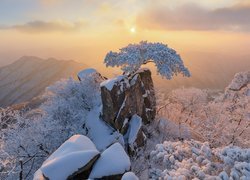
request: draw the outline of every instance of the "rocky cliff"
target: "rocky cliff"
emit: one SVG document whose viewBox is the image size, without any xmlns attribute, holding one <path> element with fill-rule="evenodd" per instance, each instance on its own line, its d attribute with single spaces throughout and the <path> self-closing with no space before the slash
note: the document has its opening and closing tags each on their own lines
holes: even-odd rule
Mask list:
<svg viewBox="0 0 250 180">
<path fill-rule="evenodd" d="M 138 146 L 143 146 L 144 142 L 146 138 L 143 131 L 143 124 L 147 124 L 154 120 L 156 113 L 156 101 L 153 83 L 150 70 L 146 69 L 142 69 L 132 75 L 128 76 L 125 75 L 116 77 L 116 78 L 107 80 L 101 83 L 101 95 L 103 108 L 102 111 L 102 119 L 107 123 L 124 135 L 125 142 L 128 146 L 128 151 L 133 151 Z"/>
</svg>

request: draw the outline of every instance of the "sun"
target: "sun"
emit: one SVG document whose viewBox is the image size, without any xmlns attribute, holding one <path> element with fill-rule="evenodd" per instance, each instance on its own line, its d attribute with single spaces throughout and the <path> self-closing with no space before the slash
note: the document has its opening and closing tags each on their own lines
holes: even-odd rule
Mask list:
<svg viewBox="0 0 250 180">
<path fill-rule="evenodd" d="M 136 32 L 136 28 L 135 27 L 131 27 L 130 30 L 131 33 L 135 33 Z"/>
</svg>

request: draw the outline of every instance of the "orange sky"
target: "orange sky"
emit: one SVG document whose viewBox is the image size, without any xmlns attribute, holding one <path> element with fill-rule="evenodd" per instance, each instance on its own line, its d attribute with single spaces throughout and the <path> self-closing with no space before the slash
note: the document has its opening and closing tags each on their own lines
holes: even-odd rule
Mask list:
<svg viewBox="0 0 250 180">
<path fill-rule="evenodd" d="M 129 43 L 134 43 L 143 40 L 164 42 L 178 51 L 184 58 L 184 62 L 189 60 L 184 57 L 191 52 L 199 52 L 218 53 L 226 55 L 231 54 L 234 56 L 249 54 L 250 40 L 250 7 L 246 0 L 206 0 L 202 1 L 194 0 L 178 0 L 174 1 L 166 0 L 136 0 L 120 1 L 78 0 L 74 1 L 64 0 L 43 0 L 37 1 L 25 0 L 18 6 L 19 0 L 10 0 L 12 1 L 2 0 L 0 4 L 0 65 L 7 64 L 15 60 L 24 55 L 31 55 L 45 58 L 52 57 L 59 59 L 73 59 L 89 65 L 97 66 L 102 66 L 102 62 L 105 55 L 109 50 L 116 50 L 121 47 L 125 46 Z M 14 1 L 16 6 L 13 6 Z"/>
</svg>

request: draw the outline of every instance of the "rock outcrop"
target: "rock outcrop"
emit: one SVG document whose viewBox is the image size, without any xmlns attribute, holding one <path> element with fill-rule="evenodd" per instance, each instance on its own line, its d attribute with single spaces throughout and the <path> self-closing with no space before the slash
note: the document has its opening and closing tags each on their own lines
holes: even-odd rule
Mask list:
<svg viewBox="0 0 250 180">
<path fill-rule="evenodd" d="M 235 75 L 232 81 L 228 87 L 227 88 L 227 89 L 235 91 L 237 91 L 241 90 L 241 89 L 249 84 L 250 84 L 250 71 L 246 71 L 248 72 L 242 72 L 235 74 Z"/>
<path fill-rule="evenodd" d="M 146 137 L 143 131 L 143 124 L 147 124 L 154 120 L 156 113 L 156 101 L 153 83 L 150 70 L 146 69 L 141 69 L 132 75 L 128 76 L 125 75 L 116 77 L 117 78 L 106 80 L 101 83 L 101 95 L 103 107 L 101 116 L 104 121 L 111 126 L 120 133 L 124 135 L 125 148 L 131 156 L 133 155 L 139 147 L 142 147 L 146 141 Z"/>
<path fill-rule="evenodd" d="M 147 69 L 141 70 L 130 76 L 119 76 L 113 79 L 103 81 L 105 78 L 100 75 L 95 69 L 87 69 L 80 72 L 78 75 L 80 82 L 90 78 L 84 78 L 87 76 L 92 76 L 91 81 L 101 82 L 101 95 L 103 106 L 101 118 L 104 121 L 116 131 L 121 133 L 124 136 L 121 143 L 116 142 L 100 153 L 90 139 L 85 136 L 80 135 L 76 135 L 72 137 L 58 148 L 43 164 L 39 170 L 35 174 L 35 180 L 46 179 L 120 179 L 138 178 L 132 173 L 124 174 L 131 170 L 131 163 L 128 155 L 134 155 L 138 147 L 142 147 L 145 143 L 146 137 L 143 131 L 143 125 L 147 124 L 154 120 L 156 113 L 156 101 L 153 83 L 151 76 L 151 72 Z"/>
<path fill-rule="evenodd" d="M 235 74 L 234 78 L 233 79 L 227 88 L 226 88 L 224 96 L 224 100 L 230 100 L 228 99 L 235 100 L 236 100 L 240 98 L 241 97 L 250 96 L 250 71 L 245 71 L 247 72 L 242 72 Z"/>
<path fill-rule="evenodd" d="M 156 113 L 156 102 L 154 88 L 150 70 L 147 69 L 143 69 L 130 76 L 119 76 L 113 79 L 105 81 L 101 83 L 101 94 L 103 106 L 102 115 L 103 120 L 109 124 L 114 128 L 123 134 L 125 134 L 128 127 L 128 123 L 132 116 L 136 114 L 141 117 L 144 124 L 150 123 L 155 117 Z"/>
<path fill-rule="evenodd" d="M 42 165 L 39 170 L 35 174 L 34 180 L 49 179 L 87 179 L 95 162 L 99 158 L 100 154 L 93 143 L 88 137 L 81 135 L 74 135 L 69 139 L 62 144 Z"/>
<path fill-rule="evenodd" d="M 130 158 L 129 158 L 127 154 L 119 143 L 115 143 L 112 145 L 104 151 L 94 165 L 90 175 L 89 176 L 90 179 L 115 179 L 119 180 L 122 178 L 123 174 L 130 170 L 131 166 Z"/>
<path fill-rule="evenodd" d="M 59 147 L 42 165 L 37 171 L 34 176 L 34 180 L 57 179 L 115 179 L 120 180 L 126 172 L 128 172 L 131 168 L 131 164 L 130 159 L 125 151 L 123 147 L 120 143 L 114 143 L 100 154 L 93 143 L 88 137 L 81 135 L 74 135 Z M 126 177 L 129 175 L 136 179 L 136 176 L 131 172 L 124 177 Z"/>
<path fill-rule="evenodd" d="M 81 71 L 77 74 L 77 76 L 79 80 L 80 81 L 84 81 L 86 78 L 87 76 L 88 78 L 91 77 L 91 80 L 95 83 L 100 83 L 105 80 L 108 79 L 104 77 L 94 69 L 92 68 L 88 68 L 86 69 L 85 69 Z"/>
</svg>

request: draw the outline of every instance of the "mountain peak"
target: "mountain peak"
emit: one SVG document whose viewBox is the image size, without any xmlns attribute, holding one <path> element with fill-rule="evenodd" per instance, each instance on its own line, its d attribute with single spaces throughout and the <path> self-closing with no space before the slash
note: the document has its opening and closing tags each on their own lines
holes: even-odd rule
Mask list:
<svg viewBox="0 0 250 180">
<path fill-rule="evenodd" d="M 0 107 L 4 107 L 6 106 L 31 100 L 34 97 L 40 95 L 44 91 L 46 87 L 63 78 L 76 77 L 76 73 L 81 70 L 87 67 L 86 65 L 76 62 L 72 60 L 59 60 L 55 58 L 42 59 L 38 57 L 32 56 L 23 56 L 11 64 L 0 68 Z"/>
</svg>

